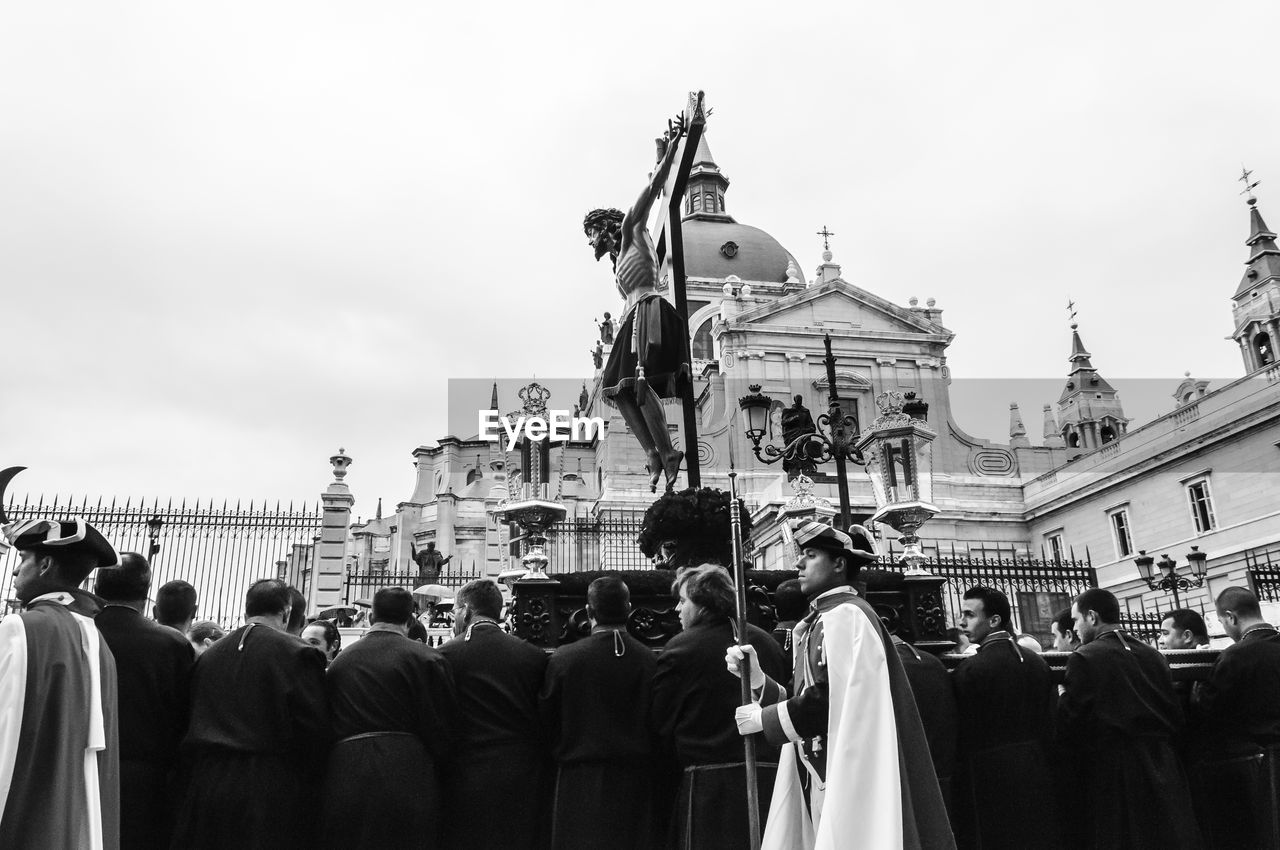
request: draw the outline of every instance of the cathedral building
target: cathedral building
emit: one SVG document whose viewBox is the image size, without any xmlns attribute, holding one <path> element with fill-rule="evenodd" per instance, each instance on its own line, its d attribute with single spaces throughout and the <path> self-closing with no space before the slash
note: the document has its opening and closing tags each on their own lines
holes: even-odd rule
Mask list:
<svg viewBox="0 0 1280 850">
<path fill-rule="evenodd" d="M 730 181 L 713 157 L 704 134 L 688 181 L 682 221 L 698 432 L 696 448 L 686 442 L 678 400 L 666 402 L 672 439 L 700 459 L 703 486 L 726 488 L 730 441 L 736 458 L 739 490 L 754 513 L 751 554 L 756 567 L 786 566 L 777 522 L 782 507 L 794 494 L 785 470 L 755 458 L 738 418 L 738 399 L 758 389 L 773 400 L 766 442 L 781 447 L 783 412 L 799 398 L 816 419 L 825 411 L 829 385 L 824 363 L 824 338 L 829 336 L 836 361 L 835 384 L 842 403 L 864 426 L 876 417 L 875 399 L 885 391 L 913 392 L 926 403 L 934 440 L 934 503 L 941 511 L 920 530 L 927 552 L 1091 558 L 1101 583 L 1139 607 L 1169 607 L 1140 582 L 1133 561 L 1141 550 L 1184 560 L 1193 545 L 1208 554 L 1210 580 L 1197 599 L 1229 583 L 1244 583 L 1246 566 L 1280 561 L 1280 511 L 1273 509 L 1280 463 L 1280 372 L 1274 357 L 1280 337 L 1280 251 L 1251 196 L 1247 268 L 1232 300 L 1232 318 L 1244 365 L 1239 379 L 1216 389 L 1186 376 L 1167 415 L 1139 425 L 1125 416 L 1120 395 L 1093 364 L 1078 327 L 1072 324 L 1063 387 L 1056 404 L 1043 404 L 1042 439 L 1034 446 L 1017 405 L 1011 405 L 1009 441 L 998 443 L 968 435 L 952 413 L 947 350 L 954 337 L 935 298 L 898 305 L 845 278 L 829 247 L 808 280 L 795 256 L 764 230 L 738 221 L 731 213 Z M 429 543 L 454 559 L 450 566 L 495 576 L 512 565 L 509 531 L 491 512 L 521 484 L 514 453 L 490 441 L 449 437 L 413 450 L 417 473 L 411 494 L 390 517 L 352 528 L 352 554 L 359 569 L 406 564 Z M 585 381 L 576 409 L 607 421 L 604 437 L 560 443 L 551 448 L 543 492 L 566 505 L 570 520 L 603 522 L 636 516 L 652 502 L 644 456 L 619 414 L 600 395 L 601 366 L 613 341 L 613 323 L 602 326 L 593 376 Z M 876 509 L 869 477 L 852 465 L 848 480 L 853 515 L 866 518 Z M 573 568 L 634 568 L 636 562 L 611 559 L 627 542 L 591 549 L 593 561 Z M 834 464 L 818 466 L 813 495 L 837 502 Z M 499 398 L 496 385 L 490 407 L 503 412 L 526 402 Z"/>
</svg>

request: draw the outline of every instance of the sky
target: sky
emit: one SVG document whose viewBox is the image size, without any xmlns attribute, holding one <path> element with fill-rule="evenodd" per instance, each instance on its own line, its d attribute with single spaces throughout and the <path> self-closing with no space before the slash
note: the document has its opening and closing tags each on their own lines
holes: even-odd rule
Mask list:
<svg viewBox="0 0 1280 850">
<path fill-rule="evenodd" d="M 973 435 L 1004 441 L 1012 400 L 1038 442 L 1040 408 L 1065 380 L 1070 343 L 1065 303 L 1075 300 L 1081 332 L 1103 376 L 1168 387 L 1125 412 L 1140 421 L 1165 412 L 1183 371 L 1220 383 L 1243 374 L 1228 303 L 1242 272 L 1249 221 L 1237 178 L 1244 163 L 1261 179 L 1259 207 L 1280 224 L 1280 117 L 1265 51 L 1280 21 L 1277 4 L 937 2 L 896 3 L 593 3 L 229 2 L 215 5 L 51 0 L 7 9 L 0 37 L 0 328 L 0 466 L 27 465 L 16 492 L 313 501 L 330 479 L 329 455 L 346 448 L 357 515 L 412 493 L 412 450 L 449 433 L 448 379 L 590 376 L 595 317 L 619 305 L 606 263 L 595 264 L 580 225 L 587 209 L 630 204 L 652 166 L 654 138 L 697 88 L 713 109 L 706 136 L 730 184 L 728 212 L 773 234 L 813 277 L 826 225 L 845 279 L 899 304 L 934 297 L 956 338 L 948 353 L 958 425 Z"/>
</svg>

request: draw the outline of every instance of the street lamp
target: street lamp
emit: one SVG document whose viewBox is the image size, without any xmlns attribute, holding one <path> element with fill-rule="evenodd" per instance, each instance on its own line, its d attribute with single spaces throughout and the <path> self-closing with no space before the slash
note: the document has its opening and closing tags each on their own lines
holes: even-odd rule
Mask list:
<svg viewBox="0 0 1280 850">
<path fill-rule="evenodd" d="M 766 465 L 780 461 L 819 464 L 835 461 L 840 506 L 838 527 L 844 531 L 852 524 L 846 465 L 849 461 L 859 466 L 866 462 L 855 444 L 859 437 L 856 413 L 845 413 L 837 392 L 834 357 L 829 334 L 824 339 L 828 394 L 828 412 L 818 416 L 815 431 L 799 436 L 781 448 L 770 444 L 760 445 L 768 428 L 768 420 L 774 399 L 760 392 L 761 384 L 749 385 L 750 394 L 740 398 L 739 404 L 746 421 L 746 435 L 751 440 L 755 457 Z"/>
<path fill-rule="evenodd" d="M 1186 556 L 1191 575 L 1187 576 L 1179 575 L 1177 563 L 1166 554 L 1158 562 L 1144 550 L 1140 550 L 1139 557 L 1134 559 L 1142 578 L 1149 588 L 1173 594 L 1175 610 L 1181 607 L 1179 591 L 1186 591 L 1203 586 L 1207 571 L 1206 565 L 1207 553 L 1201 552 L 1198 546 L 1193 546 Z"/>
<path fill-rule="evenodd" d="M 146 523 L 149 540 L 148 560 L 154 557 L 160 550 L 160 546 L 158 543 L 158 538 L 164 523 L 162 519 L 157 515 L 153 515 Z"/>
<path fill-rule="evenodd" d="M 867 457 L 867 471 L 872 483 L 878 508 L 870 521 L 885 523 L 900 533 L 904 549 L 902 560 L 908 565 L 907 574 L 922 573 L 921 566 L 926 559 L 920 546 L 917 532 L 920 526 L 939 511 L 933 504 L 932 445 L 936 435 L 926 424 L 928 405 L 912 393 L 884 392 L 875 401 L 881 413 L 859 441 L 856 449 Z"/>
</svg>

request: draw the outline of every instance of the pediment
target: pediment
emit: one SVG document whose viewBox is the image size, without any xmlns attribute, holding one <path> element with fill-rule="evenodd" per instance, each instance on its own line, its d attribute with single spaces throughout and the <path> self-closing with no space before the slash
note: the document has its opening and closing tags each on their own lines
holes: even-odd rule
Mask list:
<svg viewBox="0 0 1280 850">
<path fill-rule="evenodd" d="M 925 318 L 916 312 L 895 305 L 867 291 L 841 280 L 837 279 L 776 300 L 734 317 L 734 324 L 821 329 L 835 329 L 900 334 L 950 334 L 944 327 Z"/>
</svg>

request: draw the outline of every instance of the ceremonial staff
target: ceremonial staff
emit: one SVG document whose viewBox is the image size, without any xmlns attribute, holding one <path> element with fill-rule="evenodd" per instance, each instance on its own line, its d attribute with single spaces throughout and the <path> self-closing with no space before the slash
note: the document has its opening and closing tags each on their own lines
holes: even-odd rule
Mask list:
<svg viewBox="0 0 1280 850">
<path fill-rule="evenodd" d="M 746 590 L 746 571 L 743 556 L 740 508 L 736 483 L 737 476 L 734 450 L 735 436 L 732 424 L 736 418 L 736 414 L 731 420 L 728 444 L 729 450 L 730 513 L 733 568 L 736 591 L 736 632 L 738 647 L 745 647 L 748 643 L 748 630 Z M 761 833 L 756 738 L 755 734 L 743 735 L 748 820 L 749 824 L 750 850 L 759 850 L 761 843 Z M 741 694 L 741 705 L 750 705 L 753 701 L 750 672 L 745 672 L 740 676 Z"/>
</svg>

